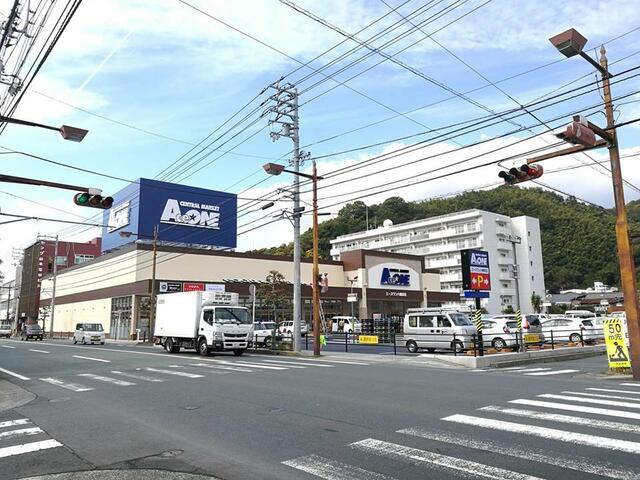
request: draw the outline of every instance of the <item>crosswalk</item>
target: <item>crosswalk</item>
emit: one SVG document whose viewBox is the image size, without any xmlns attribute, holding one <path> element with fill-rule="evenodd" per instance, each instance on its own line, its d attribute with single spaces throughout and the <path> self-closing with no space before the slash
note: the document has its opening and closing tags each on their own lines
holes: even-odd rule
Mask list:
<svg viewBox="0 0 640 480">
<path fill-rule="evenodd" d="M 619 383 L 605 387 L 589 387 L 582 390 L 541 393 L 531 398 L 505 399 L 505 404 L 483 406 L 475 410 L 450 414 L 442 417 L 437 425 L 427 428 L 420 425 L 405 427 L 384 434 L 384 438 L 364 438 L 344 446 L 345 451 L 323 457 L 318 452 L 282 461 L 285 467 L 307 474 L 299 478 L 320 478 L 328 480 L 394 480 L 416 478 L 448 478 L 525 480 L 550 479 L 581 479 L 593 476 L 624 480 L 640 479 L 640 465 L 637 460 L 640 449 L 640 383 Z"/>
<path fill-rule="evenodd" d="M 40 428 L 36 426 L 27 418 L 16 418 L 16 419 L 0 421 L 0 472 L 2 469 L 2 463 L 9 457 L 13 457 L 55 448 L 64 446 L 63 444 L 52 438 Z"/>
<path fill-rule="evenodd" d="M 524 376 L 532 376 L 536 377 L 543 376 L 568 375 L 579 373 L 581 371 L 577 369 L 555 369 L 548 367 L 507 367 L 505 368 L 487 368 L 470 370 L 473 372 L 482 373 L 480 372 L 489 373 L 499 373 L 520 374 Z"/>
<path fill-rule="evenodd" d="M 89 392 L 105 386 L 116 387 L 133 387 L 142 383 L 161 383 L 177 379 L 190 380 L 206 379 L 209 375 L 229 375 L 262 374 L 268 373 L 279 374 L 302 371 L 310 369 L 330 369 L 344 367 L 349 365 L 360 366 L 369 366 L 367 362 L 326 359 L 319 360 L 294 358 L 283 360 L 266 359 L 261 357 L 248 357 L 247 360 L 216 358 L 208 358 L 186 363 L 149 366 L 131 367 L 126 370 L 112 370 L 106 365 L 106 372 L 94 373 L 78 373 L 63 377 L 41 377 L 36 380 L 76 393 Z"/>
</svg>

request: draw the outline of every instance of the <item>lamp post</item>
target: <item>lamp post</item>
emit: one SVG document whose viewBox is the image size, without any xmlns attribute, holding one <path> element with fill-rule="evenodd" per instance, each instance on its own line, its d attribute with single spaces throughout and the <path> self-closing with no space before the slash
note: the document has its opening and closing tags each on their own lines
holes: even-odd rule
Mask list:
<svg viewBox="0 0 640 480">
<path fill-rule="evenodd" d="M 294 175 L 312 180 L 313 188 L 313 199 L 312 203 L 313 211 L 313 258 L 312 281 L 313 309 L 314 352 L 314 356 L 320 356 L 320 307 L 318 278 L 319 274 L 319 249 L 318 226 L 317 183 L 323 177 L 317 176 L 317 169 L 315 159 L 312 163 L 312 173 L 311 175 L 296 171 L 286 169 L 283 165 L 272 163 L 263 164 L 263 168 L 268 174 L 275 175 L 280 175 L 283 171 Z M 295 323 L 301 320 L 294 318 L 294 336 L 300 336 L 295 334 L 297 325 L 297 331 L 300 332 L 300 325 Z M 302 213 L 294 211 L 294 215 L 300 215 Z M 296 340 L 294 338 L 294 350 Z"/>
<path fill-rule="evenodd" d="M 36 127 L 60 132 L 63 139 L 75 142 L 81 142 L 87 134 L 88 130 L 83 129 L 66 125 L 62 125 L 61 127 L 56 127 L 38 123 L 24 120 L 17 119 L 0 115 L 0 122 Z"/>
<path fill-rule="evenodd" d="M 615 228 L 620 270 L 621 280 L 624 296 L 624 302 L 629 334 L 630 352 L 630 361 L 634 380 L 640 380 L 640 320 L 636 281 L 636 273 L 628 226 L 619 153 L 610 85 L 610 79 L 613 75 L 608 70 L 608 62 L 604 45 L 600 50 L 600 59 L 599 63 L 582 50 L 588 40 L 578 32 L 572 28 L 549 39 L 559 52 L 568 57 L 579 55 L 600 72 L 603 84 L 602 88 L 607 126 L 605 130 L 597 128 L 595 132 L 606 139 L 609 152 L 616 212 L 616 224 Z"/>
<path fill-rule="evenodd" d="M 137 236 L 139 238 L 149 238 L 153 240 L 152 247 L 152 270 L 151 289 L 150 300 L 149 323 L 149 342 L 153 344 L 153 334 L 155 322 L 156 302 L 157 293 L 156 284 L 157 247 L 158 233 L 158 226 L 154 225 L 153 234 L 151 235 L 127 231 L 123 231 L 119 233 L 121 237 L 127 238 L 133 235 Z"/>
</svg>

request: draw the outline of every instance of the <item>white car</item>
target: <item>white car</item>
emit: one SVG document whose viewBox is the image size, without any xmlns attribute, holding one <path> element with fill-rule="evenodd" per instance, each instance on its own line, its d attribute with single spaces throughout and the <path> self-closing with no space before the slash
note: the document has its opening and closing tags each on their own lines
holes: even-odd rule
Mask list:
<svg viewBox="0 0 640 480">
<path fill-rule="evenodd" d="M 483 328 L 482 332 L 483 338 L 483 344 L 487 347 L 491 346 L 498 351 L 517 347 L 518 343 L 517 339 L 518 325 L 516 319 L 504 318 L 489 318 L 483 320 Z"/>
<path fill-rule="evenodd" d="M 74 344 L 80 342 L 83 344 L 91 344 L 96 343 L 105 344 L 105 333 L 101 323 L 79 323 L 77 325 L 72 339 Z"/>
<path fill-rule="evenodd" d="M 554 342 L 560 341 L 565 342 L 581 343 L 583 341 L 586 343 L 593 342 L 602 337 L 600 329 L 594 325 L 592 319 L 576 318 L 554 318 L 543 322 L 543 327 L 547 341 L 551 341 L 552 337 Z"/>
<path fill-rule="evenodd" d="M 292 321 L 285 321 L 280 324 L 279 329 L 279 333 L 292 334 L 293 332 L 294 326 L 294 322 Z M 301 335 L 304 336 L 306 335 L 308 331 L 308 327 L 305 321 L 301 321 Z"/>
<path fill-rule="evenodd" d="M 407 350 L 411 353 L 416 353 L 421 349 L 425 349 L 432 354 L 436 349 L 447 350 L 452 350 L 457 353 L 462 353 L 472 345 L 477 331 L 465 313 L 454 310 L 447 310 L 440 308 L 410 308 L 404 318 L 404 339 Z"/>
<path fill-rule="evenodd" d="M 12 326 L 11 322 L 2 321 L 1 323 L 0 321 L 0 337 L 3 337 L 10 338 L 12 333 Z"/>
<path fill-rule="evenodd" d="M 340 333 L 344 332 L 351 333 L 362 333 L 362 325 L 356 317 L 346 316 L 333 316 L 331 322 L 331 329 L 332 333 Z M 340 328 L 340 324 L 341 320 L 343 325 L 342 330 Z"/>
<path fill-rule="evenodd" d="M 275 329 L 275 322 L 269 321 L 257 321 L 252 323 L 254 326 L 253 341 L 259 344 L 263 344 L 267 347 L 271 347 L 272 341 L 273 333 Z"/>
</svg>

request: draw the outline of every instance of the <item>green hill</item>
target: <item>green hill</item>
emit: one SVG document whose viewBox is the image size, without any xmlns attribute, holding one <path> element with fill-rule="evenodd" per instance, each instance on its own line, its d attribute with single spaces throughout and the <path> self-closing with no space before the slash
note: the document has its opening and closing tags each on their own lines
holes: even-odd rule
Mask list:
<svg viewBox="0 0 640 480">
<path fill-rule="evenodd" d="M 534 188 L 502 187 L 487 191 L 468 192 L 451 198 L 408 202 L 399 197 L 392 197 L 380 204 L 368 206 L 368 211 L 370 227 L 381 224 L 383 220 L 389 218 L 396 224 L 474 208 L 511 216 L 528 215 L 540 219 L 546 288 L 552 291 L 571 288 L 585 288 L 597 280 L 614 286 L 619 283 L 618 263 L 614 230 L 615 216 L 613 211 L 593 206 L 540 189 Z M 320 223 L 320 257 L 329 258 L 330 240 L 340 235 L 361 231 L 366 228 L 366 205 L 362 202 L 354 202 L 343 207 L 336 218 Z M 632 231 L 640 231 L 640 202 L 631 202 L 628 207 Z M 292 255 L 292 243 L 259 250 L 263 254 Z M 307 230 L 301 237 L 303 252 L 310 257 L 312 245 L 311 231 Z M 640 246 L 635 246 L 636 265 L 640 263 Z"/>
</svg>

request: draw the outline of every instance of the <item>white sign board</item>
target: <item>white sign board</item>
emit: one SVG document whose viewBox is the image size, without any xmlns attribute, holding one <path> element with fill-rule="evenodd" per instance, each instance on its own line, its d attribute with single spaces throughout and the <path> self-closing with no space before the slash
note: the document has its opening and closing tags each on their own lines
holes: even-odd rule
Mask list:
<svg viewBox="0 0 640 480">
<path fill-rule="evenodd" d="M 351 293 L 347 294 L 347 302 L 352 303 L 353 303 L 358 301 L 358 294 L 356 293 Z"/>
<path fill-rule="evenodd" d="M 225 289 L 225 284 L 205 284 L 205 291 L 223 292 L 227 291 Z"/>
<path fill-rule="evenodd" d="M 368 268 L 368 288 L 385 289 L 411 290 L 416 291 L 421 290 L 420 285 L 420 274 L 415 270 L 403 264 L 392 262 L 385 262 Z"/>
<path fill-rule="evenodd" d="M 129 224 L 130 222 L 130 202 L 126 202 L 116 207 L 112 207 L 109 212 L 108 226 L 108 233 L 112 232 Z"/>
</svg>

